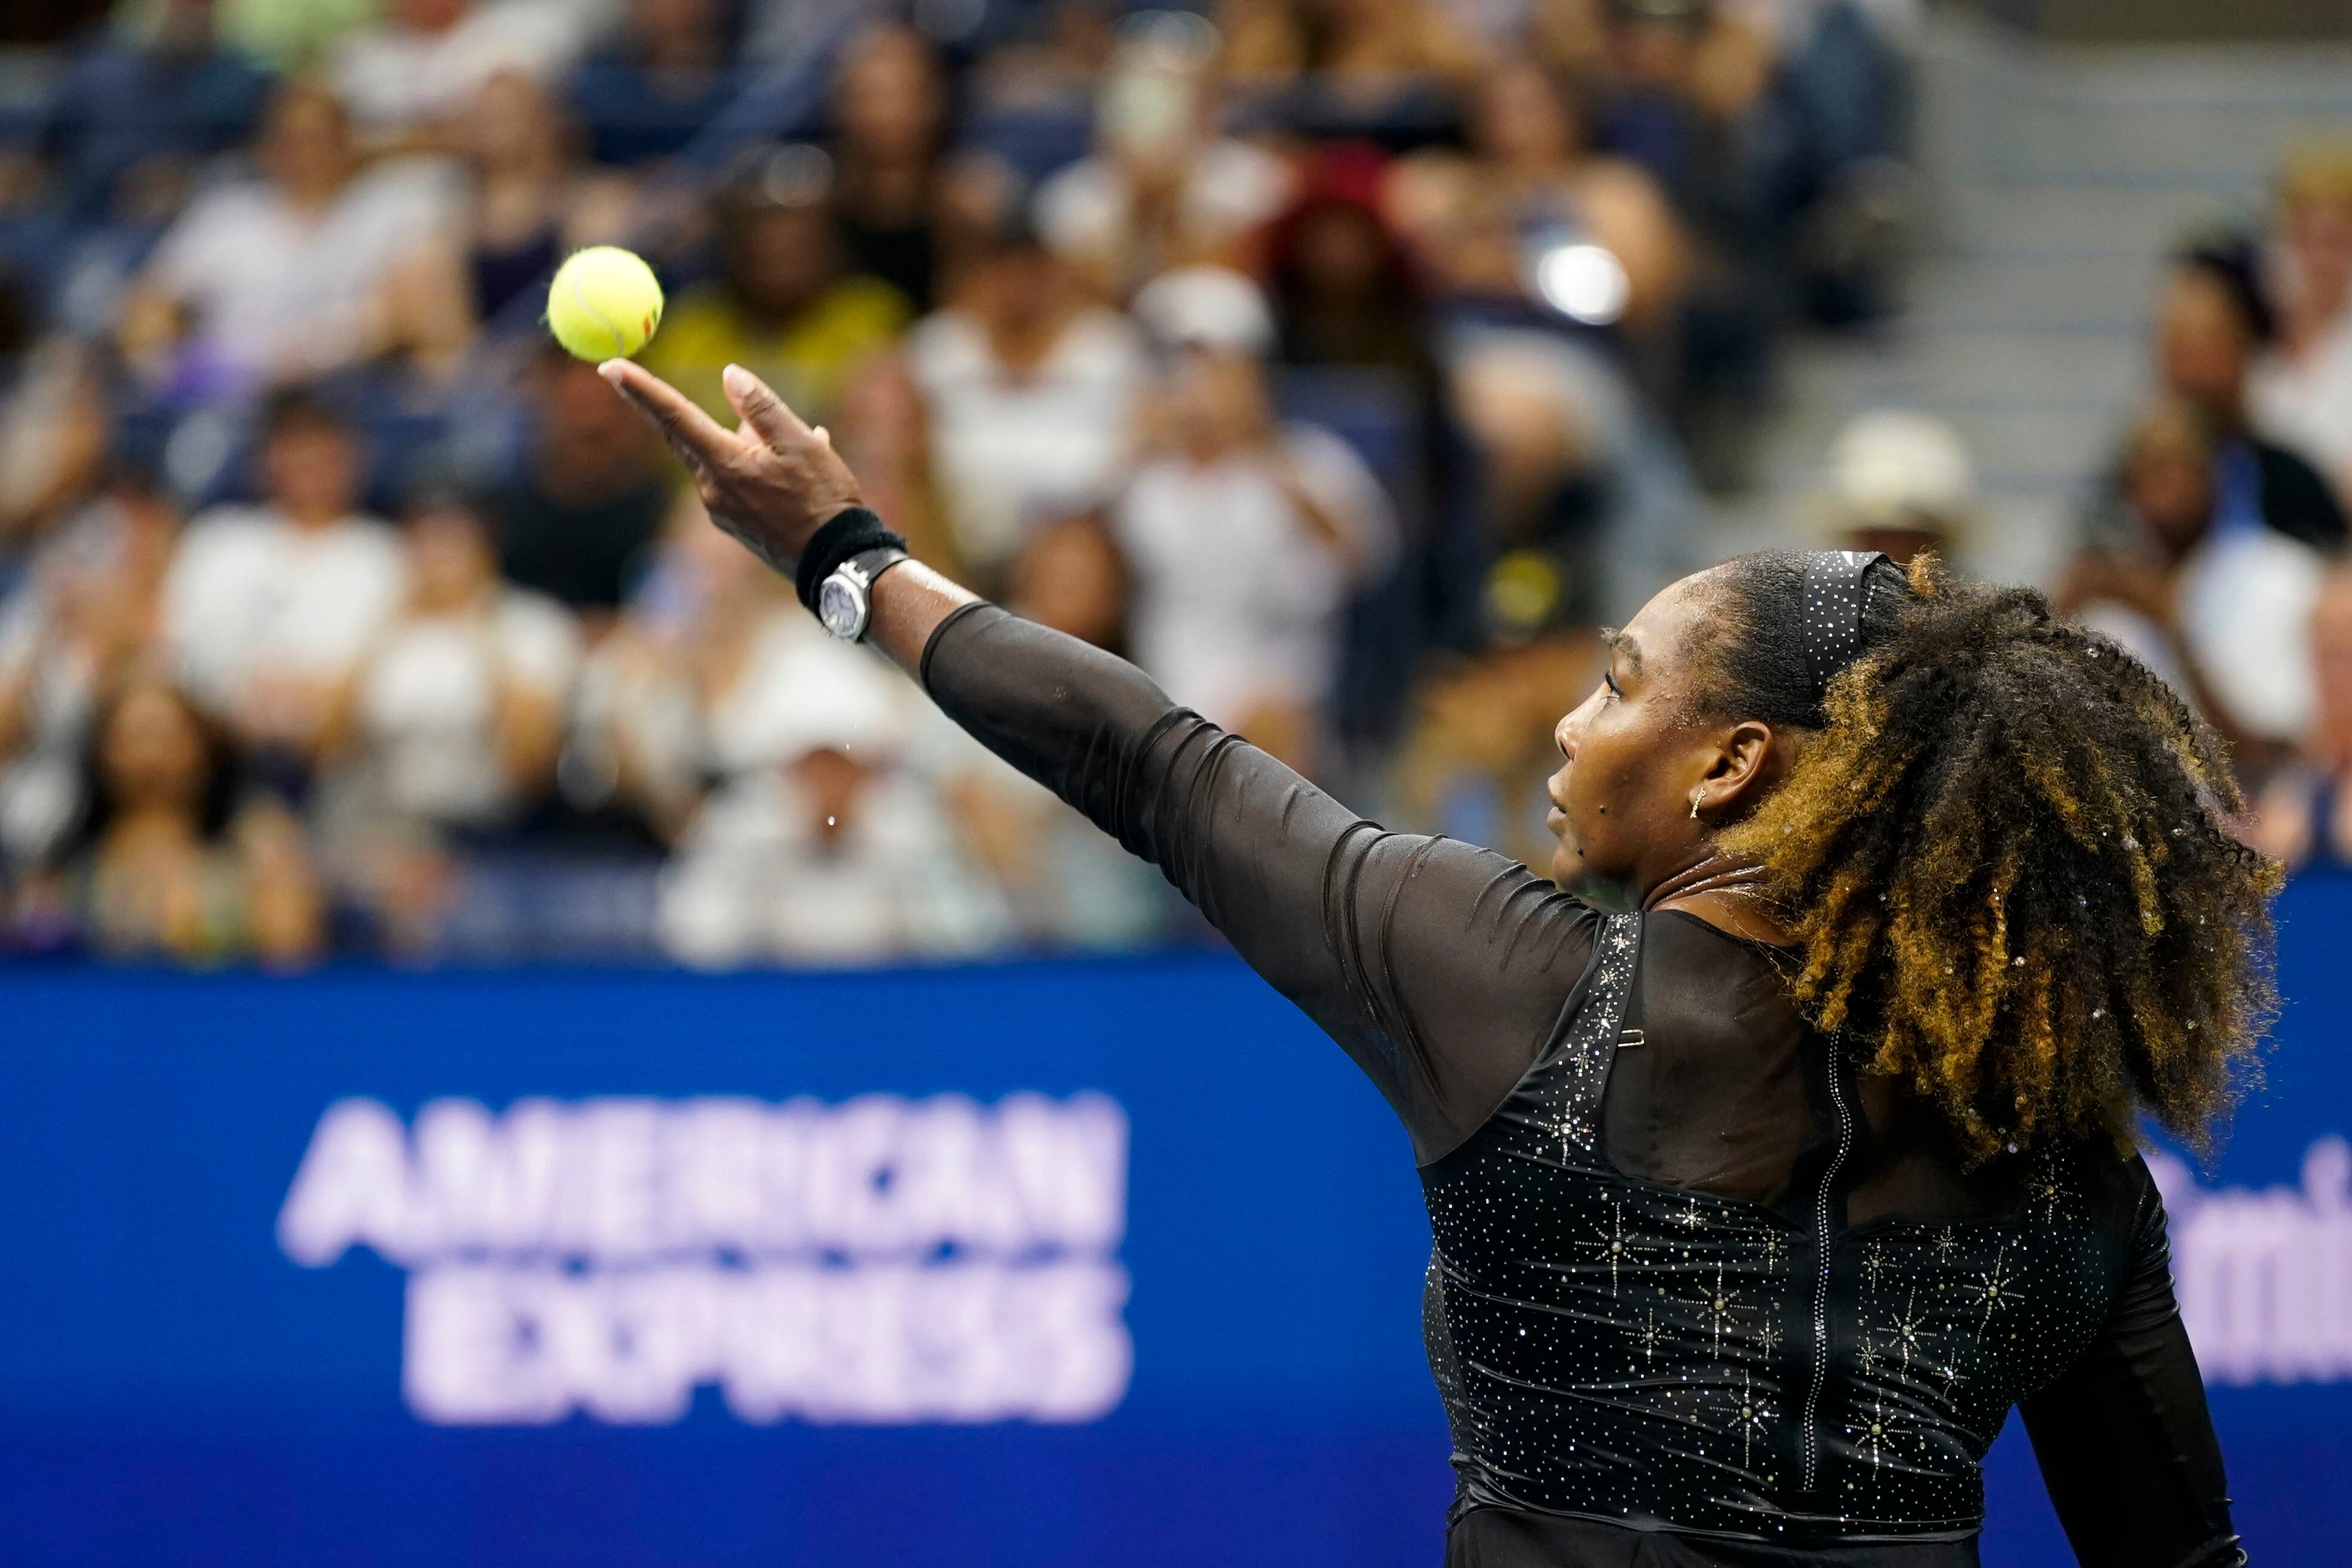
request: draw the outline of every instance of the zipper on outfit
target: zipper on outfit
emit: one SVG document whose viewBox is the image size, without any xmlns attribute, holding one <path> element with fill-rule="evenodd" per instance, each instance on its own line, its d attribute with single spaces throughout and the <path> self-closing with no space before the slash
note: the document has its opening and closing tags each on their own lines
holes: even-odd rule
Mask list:
<svg viewBox="0 0 2352 1568">
<path fill-rule="evenodd" d="M 1801 1489 L 1809 1494 L 1817 1491 L 1821 1443 L 1819 1422 L 1820 1406 L 1828 1376 L 1830 1350 L 1828 1300 L 1831 1278 L 1835 1183 L 1851 1151 L 1854 1125 L 1839 1082 L 1840 1063 L 1833 1054 L 1828 1065 L 1826 1086 L 1835 1124 L 1835 1148 L 1822 1172 L 1813 1205 L 1813 1279 L 1811 1282 L 1811 1349 L 1800 1436 Z"/>
</svg>

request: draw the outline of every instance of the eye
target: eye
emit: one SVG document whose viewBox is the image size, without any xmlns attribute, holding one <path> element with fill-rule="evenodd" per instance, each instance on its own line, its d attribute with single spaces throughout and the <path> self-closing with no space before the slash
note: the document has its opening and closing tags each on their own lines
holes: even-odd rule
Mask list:
<svg viewBox="0 0 2352 1568">
<path fill-rule="evenodd" d="M 1604 670 L 1603 675 L 1604 684 L 1612 700 L 1622 699 L 1622 693 L 1612 670 Z"/>
</svg>

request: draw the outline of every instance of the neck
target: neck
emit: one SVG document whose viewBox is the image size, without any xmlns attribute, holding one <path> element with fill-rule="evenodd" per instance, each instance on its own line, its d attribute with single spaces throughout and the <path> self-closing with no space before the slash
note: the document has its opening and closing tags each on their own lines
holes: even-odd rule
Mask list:
<svg viewBox="0 0 2352 1568">
<path fill-rule="evenodd" d="M 1680 910 L 1730 935 L 1789 946 L 1792 935 L 1765 900 L 1765 879 L 1760 868 L 1728 857 L 1706 845 L 1702 858 L 1654 884 L 1642 901 L 1646 910 Z"/>
</svg>

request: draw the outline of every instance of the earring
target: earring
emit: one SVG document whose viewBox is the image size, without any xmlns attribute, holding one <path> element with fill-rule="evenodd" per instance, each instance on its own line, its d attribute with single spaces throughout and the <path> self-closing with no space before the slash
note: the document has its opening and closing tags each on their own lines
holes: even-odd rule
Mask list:
<svg viewBox="0 0 2352 1568">
<path fill-rule="evenodd" d="M 1698 820 L 1700 805 L 1703 797 L 1703 789 L 1695 788 L 1690 796 L 1690 819 Z"/>
</svg>

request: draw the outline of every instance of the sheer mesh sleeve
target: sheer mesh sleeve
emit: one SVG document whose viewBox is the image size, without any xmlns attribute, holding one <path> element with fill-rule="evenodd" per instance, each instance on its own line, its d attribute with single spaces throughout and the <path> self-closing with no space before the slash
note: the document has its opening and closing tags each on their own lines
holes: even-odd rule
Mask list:
<svg viewBox="0 0 2352 1568">
<path fill-rule="evenodd" d="M 921 681 L 944 711 L 1003 758 L 1057 794 L 1162 872 L 1229 940 L 1245 961 L 1334 1037 L 1372 1079 L 1405 1123 L 1424 1163 L 1444 1153 L 1482 1123 L 1535 1058 L 1591 952 L 1596 912 L 1506 858 L 1450 840 L 1383 832 L 1257 749 L 1173 703 L 1139 670 L 1099 650 L 982 604 L 960 609 L 935 631 L 922 660 Z"/>
<path fill-rule="evenodd" d="M 2168 1233 L 2162 1200 L 2143 1162 L 2134 1161 L 2141 1194 L 2125 1280 L 2102 1334 L 2070 1370 L 2020 1407 L 2050 1495 L 2083 1568 L 2226 1568 L 2246 1561 L 2232 1527 L 2222 1465 L 2194 1354 L 2180 1318 L 2170 1275 Z"/>
</svg>

